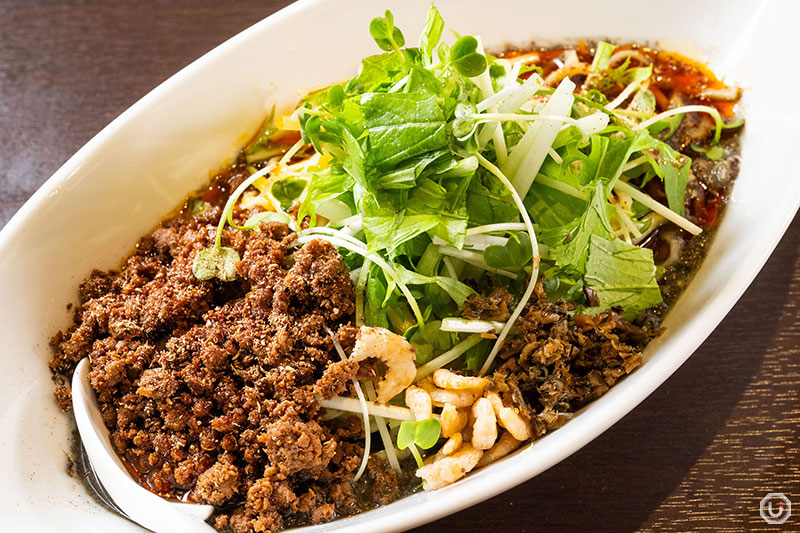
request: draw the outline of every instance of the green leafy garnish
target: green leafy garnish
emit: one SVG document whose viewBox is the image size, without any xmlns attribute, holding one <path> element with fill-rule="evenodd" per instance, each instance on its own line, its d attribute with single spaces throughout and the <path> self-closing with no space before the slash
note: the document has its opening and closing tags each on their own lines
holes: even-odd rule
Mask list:
<svg viewBox="0 0 800 533">
<path fill-rule="evenodd" d="M 520 269 L 529 263 L 532 257 L 532 249 L 530 238 L 525 234 L 511 236 L 505 245 L 494 245 L 488 246 L 484 252 L 484 259 L 489 266 L 499 268 L 516 269 Z"/>
<path fill-rule="evenodd" d="M 435 445 L 439 440 L 441 429 L 441 424 L 437 419 L 433 418 L 423 420 L 414 422 L 408 421 L 403 421 L 400 426 L 397 439 L 398 448 L 404 449 L 411 444 L 418 446 L 423 449 L 429 449 Z"/>
<path fill-rule="evenodd" d="M 340 110 L 343 106 L 345 95 L 344 90 L 341 85 L 334 85 L 329 88 L 327 93 L 328 103 L 331 109 Z"/>
<path fill-rule="evenodd" d="M 598 296 L 600 309 L 605 309 L 617 307 L 622 308 L 628 318 L 634 318 L 638 312 L 661 303 L 661 293 L 657 282 L 652 250 L 631 245 L 620 240 L 610 240 L 594 235 L 591 239 L 586 267 L 586 286 L 594 290 Z"/>
<path fill-rule="evenodd" d="M 419 367 L 432 359 L 435 353 L 441 353 L 452 347 L 453 344 L 451 335 L 447 332 L 441 331 L 441 321 L 431 321 L 420 327 L 410 335 L 409 341 L 415 349 L 416 356 L 415 362 Z"/>
<path fill-rule="evenodd" d="M 236 279 L 237 275 L 236 266 L 240 259 L 238 253 L 234 249 L 227 247 L 211 247 L 200 251 L 197 255 L 192 268 L 193 273 L 199 280 L 209 280 L 216 277 L 222 281 L 232 281 Z"/>
<path fill-rule="evenodd" d="M 359 279 L 356 317 L 368 325 L 385 327 L 407 337 L 416 350 L 418 364 L 424 364 L 459 343 L 459 333 L 440 331 L 441 319 L 459 316 L 466 298 L 501 282 L 523 297 L 514 306 L 521 311 L 531 294 L 526 277 L 542 276 L 547 297 L 571 301 L 579 312 L 597 313 L 619 308 L 632 319 L 661 300 L 652 252 L 636 245 L 652 227 L 654 211 L 694 234 L 701 229 L 682 217 L 692 159 L 665 144 L 688 112 L 711 113 L 717 126 L 715 140 L 726 126 L 715 107 L 693 105 L 657 114 L 652 65 L 639 66 L 636 57 L 612 62 L 616 46 L 600 41 L 582 88 L 566 78 L 556 87 L 543 86 L 537 66 L 518 68 L 485 54 L 478 38 L 468 35 L 446 38 L 441 13 L 431 4 L 422 32 L 410 47 L 389 10 L 370 21 L 369 30 L 377 45 L 376 54 L 363 59 L 358 74 L 348 81 L 306 94 L 291 116 L 298 119 L 302 141 L 316 152 L 305 165 L 273 177 L 269 190 L 260 191 L 281 213 L 258 213 L 239 227 L 231 216 L 241 190 L 231 196 L 220 221 L 214 247 L 199 254 L 194 268 L 199 278 L 234 279 L 236 252 L 220 245 L 225 223 L 236 229 L 257 230 L 264 221 L 287 220 L 290 209 L 301 242 L 326 237 L 339 248 L 348 269 L 365 268 Z M 499 334 L 499 342 L 480 342 L 464 354 L 466 368 L 476 371 L 492 361 L 505 335 L 514 333 L 512 318 Z M 272 115 L 245 153 L 248 161 L 286 148 L 270 144 L 276 132 Z M 418 423 L 401 427 L 402 441 L 416 452 L 425 425 Z M 669 210 L 645 192 L 650 180 L 660 180 Z M 692 147 L 712 159 L 724 155 L 720 147 Z"/>
<path fill-rule="evenodd" d="M 660 143 L 660 154 L 658 165 L 660 172 L 659 174 L 664 181 L 665 191 L 670 209 L 683 217 L 684 214 L 685 193 L 688 181 L 689 171 L 691 167 L 691 159 L 680 154 L 664 143 Z"/>
<path fill-rule="evenodd" d="M 610 43 L 604 41 L 600 41 L 597 46 L 592 63 L 589 70 L 594 73 L 608 69 L 608 63 L 616 47 Z"/>
<path fill-rule="evenodd" d="M 204 212 L 212 206 L 200 198 L 194 198 L 189 202 L 187 211 L 189 215 L 194 215 L 199 214 Z"/>
<path fill-rule="evenodd" d="M 486 360 L 492 345 L 489 341 L 484 339 L 466 352 L 465 357 L 466 368 L 471 371 L 476 372 L 480 370 Z"/>
<path fill-rule="evenodd" d="M 437 443 L 440 437 L 441 431 L 441 425 L 439 421 L 433 418 L 423 420 L 414 422 L 408 421 L 403 421 L 400 426 L 397 438 L 397 447 L 402 450 L 408 447 L 420 468 L 423 464 L 417 447 L 424 449 L 429 449 Z"/>
<path fill-rule="evenodd" d="M 434 283 L 449 295 L 460 308 L 463 304 L 465 299 L 476 292 L 466 285 L 452 278 L 444 276 L 427 276 L 411 271 L 400 265 L 396 265 L 396 270 L 402 281 L 409 285 L 426 284 Z"/>
<path fill-rule="evenodd" d="M 270 211 L 265 211 L 263 212 L 259 212 L 248 218 L 243 227 L 245 230 L 254 230 L 258 229 L 262 222 L 278 222 L 289 223 L 289 217 L 283 213 Z"/>
<path fill-rule="evenodd" d="M 273 182 L 270 189 L 270 193 L 273 198 L 278 201 L 281 207 L 285 210 L 290 208 L 300 197 L 307 185 L 307 181 L 303 179 L 293 178 L 284 178 Z"/>
<path fill-rule="evenodd" d="M 708 159 L 714 161 L 718 160 L 724 156 L 724 151 L 723 147 L 719 145 L 715 145 L 708 148 L 705 148 L 697 144 L 693 143 L 689 146 L 696 152 L 704 154 Z"/>
<path fill-rule="evenodd" d="M 365 294 L 364 321 L 368 325 L 389 328 L 389 319 L 384 304 L 387 298 L 386 283 L 376 275 L 371 275 L 367 283 Z"/>
<path fill-rule="evenodd" d="M 470 77 L 475 77 L 483 73 L 487 66 L 486 57 L 482 54 L 477 52 L 478 42 L 473 36 L 463 36 L 454 43 L 450 51 L 451 60 L 452 64 L 460 74 Z"/>
<path fill-rule="evenodd" d="M 437 8 L 431 3 L 428 13 L 423 31 L 419 39 L 419 49 L 425 54 L 426 60 L 431 57 L 435 49 L 441 38 L 444 28 L 444 22 Z"/>
<path fill-rule="evenodd" d="M 384 17 L 376 17 L 370 22 L 369 29 L 371 35 L 382 50 L 389 51 L 395 50 L 399 52 L 401 47 L 405 45 L 405 39 L 400 29 L 394 26 L 394 20 L 391 11 L 386 10 Z"/>
<path fill-rule="evenodd" d="M 247 220 L 244 226 L 237 226 L 233 219 L 233 210 L 245 190 L 259 179 L 267 172 L 268 167 L 254 173 L 241 184 L 229 197 L 218 222 L 214 245 L 198 252 L 193 262 L 193 273 L 198 279 L 209 280 L 216 277 L 222 281 L 232 281 L 236 279 L 236 266 L 240 259 L 237 251 L 231 248 L 222 246 L 222 233 L 226 223 L 239 230 L 256 230 L 262 221 L 273 220 L 277 217 L 273 214 L 260 213 Z"/>
</svg>

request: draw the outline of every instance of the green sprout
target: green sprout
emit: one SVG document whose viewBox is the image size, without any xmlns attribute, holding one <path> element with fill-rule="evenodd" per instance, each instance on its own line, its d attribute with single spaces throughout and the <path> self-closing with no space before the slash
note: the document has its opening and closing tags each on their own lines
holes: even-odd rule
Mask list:
<svg viewBox="0 0 800 533">
<path fill-rule="evenodd" d="M 434 446 L 438 442 L 441 432 L 441 425 L 439 421 L 433 418 L 417 421 L 418 422 L 403 421 L 400 426 L 397 438 L 397 447 L 402 450 L 408 448 L 414 457 L 419 467 L 423 466 L 421 455 L 417 447 L 427 450 Z"/>
</svg>

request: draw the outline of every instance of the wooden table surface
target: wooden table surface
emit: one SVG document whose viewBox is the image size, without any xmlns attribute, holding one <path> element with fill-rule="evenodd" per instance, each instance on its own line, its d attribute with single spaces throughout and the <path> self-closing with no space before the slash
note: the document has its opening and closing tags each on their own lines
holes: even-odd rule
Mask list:
<svg viewBox="0 0 800 533">
<path fill-rule="evenodd" d="M 796 218 L 759 276 L 714 334 L 673 377 L 623 420 L 576 454 L 533 480 L 479 505 L 414 531 L 532 531 L 800 531 L 800 326 L 800 218 Z M 220 43 L 283 6 L 286 1 L 226 2 L 203 0 L 92 2 L 88 1 L 0 0 L 0 227 L 63 162 L 112 119 L 169 76 Z M 781 526 L 766 524 L 759 516 L 759 501 L 769 492 L 782 492 L 798 501 L 796 514 Z"/>
</svg>

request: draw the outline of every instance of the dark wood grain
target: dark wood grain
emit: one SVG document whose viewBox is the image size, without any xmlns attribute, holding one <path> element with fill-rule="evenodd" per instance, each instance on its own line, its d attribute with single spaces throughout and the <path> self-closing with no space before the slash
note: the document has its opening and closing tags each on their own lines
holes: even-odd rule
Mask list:
<svg viewBox="0 0 800 533">
<path fill-rule="evenodd" d="M 767 492 L 782 492 L 795 499 L 800 513 L 800 288 L 800 217 L 792 225 L 760 275 L 715 333 L 673 377 L 627 417 L 574 456 L 527 483 L 471 509 L 416 530 L 422 532 L 499 530 L 506 531 L 800 531 L 800 515 L 779 526 L 769 526 L 759 516 L 759 501 Z M 5 224 L 15 211 L 67 158 L 113 118 L 167 77 L 221 42 L 283 6 L 285 0 L 230 3 L 205 0 L 146 2 L 61 2 L 8 0 L 0 2 L 0 225 Z"/>
</svg>

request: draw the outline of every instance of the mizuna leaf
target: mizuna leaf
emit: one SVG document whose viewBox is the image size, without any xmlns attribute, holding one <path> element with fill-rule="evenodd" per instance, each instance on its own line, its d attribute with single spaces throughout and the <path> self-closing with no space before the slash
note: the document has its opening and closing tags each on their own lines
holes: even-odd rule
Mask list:
<svg viewBox="0 0 800 533">
<path fill-rule="evenodd" d="M 593 310 L 604 311 L 614 307 L 622 307 L 627 317 L 634 317 L 640 311 L 656 305 L 662 301 L 660 289 L 657 282 L 652 250 L 631 245 L 619 239 L 608 240 L 594 234 L 591 239 L 586 267 L 585 284 L 596 292 L 599 300 L 599 306 Z"/>
</svg>

